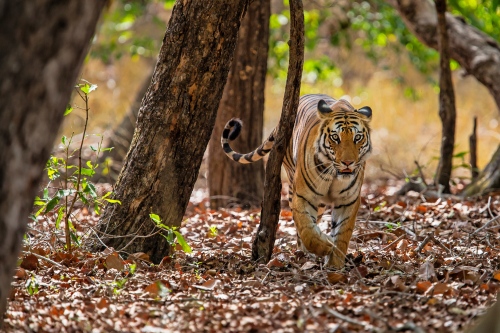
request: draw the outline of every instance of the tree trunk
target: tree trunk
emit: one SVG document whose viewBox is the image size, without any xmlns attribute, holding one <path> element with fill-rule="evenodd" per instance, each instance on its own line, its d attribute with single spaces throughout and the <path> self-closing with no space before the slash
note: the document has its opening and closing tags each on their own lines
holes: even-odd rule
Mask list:
<svg viewBox="0 0 500 333">
<path fill-rule="evenodd" d="M 449 36 L 449 48 L 451 58 L 455 59 L 467 73 L 472 75 L 480 82 L 487 87 L 495 100 L 500 112 L 500 47 L 495 40 L 477 29 L 467 24 L 459 18 L 447 13 L 446 18 Z M 437 22 L 435 9 L 431 1 L 413 0 L 385 0 L 399 12 L 410 30 L 425 44 L 437 49 Z M 477 179 L 468 186 L 463 193 L 468 196 L 487 192 L 500 188 L 500 173 L 498 169 L 500 165 L 500 145 L 487 166 Z"/>
<path fill-rule="evenodd" d="M 146 93 L 150 85 L 153 73 L 153 67 L 152 65 L 151 72 L 144 80 L 139 90 L 136 94 L 135 100 L 130 106 L 127 112 L 119 124 L 113 128 L 112 132 L 106 140 L 104 147 L 113 147 L 113 150 L 107 153 L 101 154 L 97 163 L 102 167 L 107 168 L 107 174 L 99 173 L 94 174 L 93 182 L 106 182 L 115 183 L 123 165 L 123 162 L 130 147 L 136 125 L 137 117 L 142 100 Z"/>
<path fill-rule="evenodd" d="M 227 77 L 236 42 L 238 30 L 249 0 L 223 0 L 197 1 L 176 1 L 163 42 L 150 86 L 139 111 L 137 125 L 131 145 L 115 187 L 115 198 L 121 201 L 121 205 L 111 205 L 106 208 L 101 219 L 100 230 L 108 234 L 122 237 L 103 237 L 102 241 L 108 246 L 129 252 L 146 252 L 156 264 L 169 252 L 169 243 L 159 234 L 149 237 L 145 236 L 156 232 L 156 227 L 149 216 L 150 212 L 159 215 L 167 226 L 179 227 L 186 208 L 214 125 L 218 106 Z"/>
<path fill-rule="evenodd" d="M 445 13 L 446 15 L 446 0 L 435 0 L 438 18 L 439 51 L 440 53 L 440 78 L 439 83 L 440 87 L 439 100 L 439 114 L 442 124 L 442 137 L 439 164 L 436 173 L 435 184 L 443 186 L 443 193 L 450 193 L 450 181 L 451 175 L 455 133 L 456 115 L 455 98 L 451 74 L 447 31 Z"/>
<path fill-rule="evenodd" d="M 260 223 L 252 247 L 252 259 L 256 261 L 268 262 L 272 256 L 276 235 L 276 229 L 279 221 L 281 192 L 281 165 L 286 152 L 287 148 L 290 143 L 296 116 L 298 106 L 301 80 L 304 57 L 304 18 L 302 0 L 289 0 L 291 17 L 290 34 L 290 55 L 287 79 L 283 104 L 282 111 L 279 123 L 279 128 L 272 151 L 269 156 L 266 171 L 265 186 L 266 190 L 264 197 Z"/>
<path fill-rule="evenodd" d="M 264 94 L 267 65 L 270 8 L 270 0 L 255 0 L 249 7 L 240 27 L 235 55 L 220 104 L 216 123 L 209 146 L 208 167 L 208 183 L 211 207 L 216 208 L 233 203 L 237 203 L 241 205 L 257 205 L 261 203 L 264 186 L 264 167 L 262 162 L 245 165 L 235 163 L 226 157 L 222 150 L 220 142 L 221 134 L 226 122 L 233 117 L 239 117 L 246 126 L 241 134 L 241 138 L 234 143 L 236 151 L 246 152 L 250 151 L 261 144 L 263 133 Z"/>
<path fill-rule="evenodd" d="M 463 196 L 470 196 L 480 194 L 485 194 L 489 192 L 496 191 L 500 190 L 500 145 L 485 168 L 473 182 L 467 186 L 463 192 Z"/>
<path fill-rule="evenodd" d="M 68 1 L 40 0 L 20 1 L 0 0 L 0 83 L 0 198 L 0 327 L 7 303 L 11 280 L 22 243 L 22 239 L 44 166 L 49 156 L 66 107 L 95 29 L 96 24 L 106 1 Z"/>
</svg>

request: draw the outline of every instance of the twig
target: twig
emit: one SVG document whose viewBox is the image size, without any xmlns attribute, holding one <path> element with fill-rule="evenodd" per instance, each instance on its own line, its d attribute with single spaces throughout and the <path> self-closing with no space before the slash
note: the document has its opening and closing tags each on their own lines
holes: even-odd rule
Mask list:
<svg viewBox="0 0 500 333">
<path fill-rule="evenodd" d="M 422 242 L 420 243 L 415 252 L 419 254 L 420 254 L 421 251 L 425 246 L 428 242 L 432 240 L 433 236 L 432 232 L 429 232 Z"/>
<path fill-rule="evenodd" d="M 431 232 L 429 232 L 420 245 L 417 247 L 416 252 L 416 253 L 420 254 L 421 251 L 425 246 L 428 242 L 432 241 L 437 245 L 442 248 L 446 251 L 451 254 L 453 254 L 451 250 L 442 243 L 442 242 L 435 238 L 433 233 Z"/>
<path fill-rule="evenodd" d="M 54 265 L 59 267 L 60 268 L 66 269 L 66 266 L 62 265 L 61 264 L 50 259 L 46 257 L 40 255 L 36 253 L 30 252 L 24 252 L 25 254 L 29 254 L 33 255 L 39 259 L 46 261 Z"/>
<path fill-rule="evenodd" d="M 500 215 L 497 216 L 490 220 L 484 225 L 478 229 L 474 231 L 471 235 L 473 235 L 477 233 L 488 226 L 489 225 L 493 222 L 499 219 L 500 217 Z"/>
<path fill-rule="evenodd" d="M 332 309 L 325 304 L 323 304 L 322 309 L 329 314 L 345 322 L 355 325 L 363 327 L 368 330 L 371 330 L 376 332 L 380 332 L 380 329 L 377 328 L 370 324 L 361 322 L 341 314 L 338 312 Z"/>
<path fill-rule="evenodd" d="M 425 187 L 428 187 L 428 185 L 425 180 L 425 175 L 424 177 L 423 171 L 420 165 L 417 160 L 414 160 L 414 164 L 415 163 L 420 176 L 423 183 Z"/>
<path fill-rule="evenodd" d="M 396 246 L 400 240 L 404 239 L 406 236 L 406 234 L 402 234 L 402 235 L 398 237 L 398 238 L 388 245 L 382 248 L 381 250 L 384 251 L 392 248 Z"/>
</svg>

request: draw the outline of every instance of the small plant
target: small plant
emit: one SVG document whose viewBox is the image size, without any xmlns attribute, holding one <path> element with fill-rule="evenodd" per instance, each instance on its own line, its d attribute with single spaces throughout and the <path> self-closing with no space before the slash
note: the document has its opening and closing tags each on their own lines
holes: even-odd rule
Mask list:
<svg viewBox="0 0 500 333">
<path fill-rule="evenodd" d="M 218 235 L 218 231 L 217 226 L 213 225 L 209 227 L 209 237 L 216 237 Z"/>
<path fill-rule="evenodd" d="M 156 225 L 158 228 L 163 229 L 166 233 L 160 233 L 167 241 L 170 245 L 172 249 L 175 245 L 176 241 L 181 247 L 184 252 L 189 253 L 193 253 L 191 248 L 182 235 L 178 230 L 177 232 L 177 227 L 171 227 L 163 224 L 161 219 L 159 215 L 151 213 L 149 215 L 151 219 Z"/>
<path fill-rule="evenodd" d="M 99 214 L 102 206 L 106 203 L 121 203 L 117 200 L 110 199 L 111 191 L 99 197 L 94 184 L 86 177 L 92 177 L 99 166 L 96 162 L 100 153 L 111 150 L 113 148 L 102 148 L 102 137 L 97 147 L 90 146 L 91 150 L 96 153 L 95 161 L 88 161 L 84 164 L 82 160 L 82 151 L 88 123 L 89 109 L 89 94 L 98 87 L 84 80 L 75 88 L 77 93 L 85 104 L 84 107 L 76 107 L 84 110 L 86 115 L 82 137 L 79 147 L 75 149 L 71 148 L 74 138 L 72 134 L 70 138 L 62 136 L 61 141 L 64 152 L 63 158 L 52 155 L 46 163 L 46 170 L 49 181 L 42 191 L 42 196 L 35 198 L 34 205 L 41 207 L 31 217 L 35 222 L 38 215 L 44 215 L 51 219 L 55 219 L 56 230 L 60 230 L 60 225 L 64 220 L 64 230 L 67 250 L 71 255 L 72 249 L 72 241 L 79 246 L 80 241 L 73 223 L 72 213 L 76 202 L 80 201 L 86 206 L 93 207 L 95 213 Z M 71 164 L 70 160 L 78 152 L 78 165 Z M 65 117 L 73 111 L 73 106 L 68 106 L 65 111 Z M 58 181 L 58 186 L 53 185 Z"/>
</svg>

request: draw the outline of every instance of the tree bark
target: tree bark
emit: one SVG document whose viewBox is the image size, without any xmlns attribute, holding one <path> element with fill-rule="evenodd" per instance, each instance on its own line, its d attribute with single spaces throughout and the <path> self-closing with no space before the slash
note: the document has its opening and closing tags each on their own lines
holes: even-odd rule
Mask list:
<svg viewBox="0 0 500 333">
<path fill-rule="evenodd" d="M 111 205 L 106 208 L 101 219 L 100 231 L 121 237 L 106 236 L 101 239 L 106 245 L 122 251 L 147 253 L 153 262 L 158 263 L 169 251 L 169 243 L 159 234 L 149 237 L 143 237 L 155 233 L 156 227 L 149 217 L 150 213 L 158 214 L 168 226 L 179 227 L 197 177 L 198 171 L 214 125 L 218 106 L 227 77 L 235 46 L 240 23 L 248 4 L 248 0 L 223 0 L 197 1 L 188 0 L 176 2 L 163 42 L 150 86 L 142 102 L 132 143 L 115 187 L 115 198 L 121 201 L 121 205 Z M 127 235 L 141 236 L 122 237 Z"/>
<path fill-rule="evenodd" d="M 22 243 L 22 239 L 45 163 L 49 157 L 52 146 L 76 80 L 87 52 L 89 43 L 95 31 L 95 27 L 106 1 L 68 1 L 42 0 L 18 1 L 0 0 L 0 138 L 0 239 L 0 327 L 6 308 L 11 280 Z"/>
<path fill-rule="evenodd" d="M 484 169 L 472 183 L 467 186 L 464 190 L 462 194 L 464 196 L 471 196 L 479 194 L 486 194 L 489 192 L 496 191 L 500 190 L 500 145 L 496 151 L 493 155 L 490 161 Z"/>
<path fill-rule="evenodd" d="M 447 31 L 445 13 L 446 15 L 446 0 L 435 0 L 438 19 L 439 50 L 440 56 L 440 78 L 439 83 L 440 87 L 439 100 L 439 114 L 442 124 L 442 137 L 439 163 L 436 173 L 435 184 L 443 186 L 443 193 L 450 193 L 450 181 L 452 169 L 452 164 L 455 134 L 456 115 L 455 98 L 451 74 Z"/>
<path fill-rule="evenodd" d="M 283 104 L 282 111 L 279 123 L 279 128 L 273 148 L 270 154 L 266 169 L 265 187 L 265 191 L 260 223 L 252 247 L 252 260 L 268 263 L 273 252 L 276 235 L 276 229 L 278 224 L 280 211 L 281 187 L 281 165 L 291 138 L 295 121 L 298 106 L 301 80 L 304 57 L 304 18 L 302 0 L 289 0 L 291 18 L 289 47 L 290 45 L 290 54 L 287 79 Z"/>
<path fill-rule="evenodd" d="M 209 144 L 208 167 L 208 183 L 211 207 L 216 208 L 233 203 L 256 206 L 261 203 L 264 186 L 264 167 L 262 162 L 245 165 L 235 163 L 226 157 L 221 148 L 220 137 L 226 121 L 236 116 L 240 118 L 246 126 L 239 139 L 234 143 L 236 151 L 248 152 L 261 144 L 263 132 L 264 95 L 267 66 L 270 8 L 270 0 L 255 0 L 249 7 L 240 27 L 234 59 L 219 107 L 216 124 Z"/>
<path fill-rule="evenodd" d="M 495 40 L 477 29 L 467 24 L 459 18 L 447 13 L 446 18 L 449 36 L 449 44 L 450 56 L 459 63 L 462 68 L 466 70 L 468 74 L 472 75 L 488 89 L 493 97 L 500 112 L 500 47 Z M 399 12 L 410 30 L 425 44 L 433 48 L 437 48 L 437 21 L 435 8 L 430 1 L 414 0 L 385 0 Z M 500 188 L 500 173 L 498 169 L 500 165 L 500 144 L 495 153 L 486 167 L 472 183 L 464 190 L 463 195 L 468 196 L 484 193 Z"/>
</svg>

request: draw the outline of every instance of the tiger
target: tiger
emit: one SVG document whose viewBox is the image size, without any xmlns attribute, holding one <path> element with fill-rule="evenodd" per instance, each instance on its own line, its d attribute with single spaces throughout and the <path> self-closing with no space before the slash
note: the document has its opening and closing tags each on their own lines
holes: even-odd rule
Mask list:
<svg viewBox="0 0 500 333">
<path fill-rule="evenodd" d="M 350 239 L 351 239 L 360 203 L 360 191 L 362 186 L 366 161 L 372 150 L 370 135 L 371 108 L 367 106 L 357 109 L 344 99 L 337 100 L 325 94 L 310 94 L 300 97 L 293 131 L 282 164 L 289 182 L 289 200 L 293 218 L 297 233 L 297 244 L 300 249 L 325 258 L 325 266 L 341 269 L 344 265 Z M 234 118 L 227 122 L 221 136 L 221 143 L 224 153 L 235 162 L 244 164 L 256 162 L 268 154 L 273 147 L 278 129 L 278 125 L 258 148 L 247 154 L 238 153 L 231 148 L 229 142 L 237 138 L 242 128 L 241 120 Z M 329 235 L 321 231 L 316 222 L 321 219 L 327 205 L 331 205 L 331 231 Z"/>
</svg>

